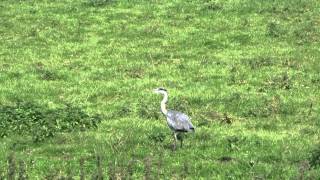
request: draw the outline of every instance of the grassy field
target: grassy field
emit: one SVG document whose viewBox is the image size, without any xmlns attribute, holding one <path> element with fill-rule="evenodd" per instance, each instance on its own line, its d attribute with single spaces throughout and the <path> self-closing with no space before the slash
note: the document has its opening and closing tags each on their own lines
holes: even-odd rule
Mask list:
<svg viewBox="0 0 320 180">
<path fill-rule="evenodd" d="M 242 0 L 173 0 L 117 1 L 103 0 L 1 0 L 0 5 L 0 102 L 4 114 L 18 111 L 17 102 L 36 104 L 25 108 L 15 118 L 27 123 L 30 112 L 41 112 L 39 117 L 51 117 L 52 112 L 60 118 L 61 112 L 68 123 L 69 130 L 63 131 L 59 128 L 38 141 L 33 138 L 33 134 L 50 132 L 45 126 L 35 124 L 24 127 L 0 125 L 0 129 L 11 132 L 0 139 L 0 179 L 11 175 L 14 164 L 7 161 L 23 162 L 29 179 L 55 179 L 66 177 L 77 179 L 88 178 L 99 179 L 102 173 L 104 177 L 135 179 L 320 179 L 320 2 L 316 0 Z M 185 136 L 185 147 L 172 151 L 172 135 L 160 111 L 161 96 L 151 93 L 155 87 L 166 87 L 169 92 L 169 108 L 187 113 L 196 127 L 196 132 Z M 80 117 L 99 115 L 101 119 L 96 128 L 80 129 L 72 121 L 77 114 L 64 109 L 69 105 L 86 114 Z M 19 131 L 26 127 L 26 134 Z"/>
</svg>

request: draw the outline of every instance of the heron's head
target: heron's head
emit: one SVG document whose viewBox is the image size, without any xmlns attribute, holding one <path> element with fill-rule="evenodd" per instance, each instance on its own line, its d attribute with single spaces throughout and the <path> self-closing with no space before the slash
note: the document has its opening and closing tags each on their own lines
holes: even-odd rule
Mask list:
<svg viewBox="0 0 320 180">
<path fill-rule="evenodd" d="M 158 94 L 167 94 L 167 90 L 161 87 L 159 88 L 154 89 L 154 92 Z"/>
</svg>

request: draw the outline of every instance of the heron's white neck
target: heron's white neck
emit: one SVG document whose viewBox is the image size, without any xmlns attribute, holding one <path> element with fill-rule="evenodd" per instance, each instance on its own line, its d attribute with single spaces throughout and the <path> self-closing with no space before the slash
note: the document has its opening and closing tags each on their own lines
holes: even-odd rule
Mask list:
<svg viewBox="0 0 320 180">
<path fill-rule="evenodd" d="M 161 102 L 161 110 L 164 115 L 168 114 L 167 113 L 166 104 L 168 101 L 168 94 L 167 93 L 163 93 L 163 100 Z"/>
</svg>

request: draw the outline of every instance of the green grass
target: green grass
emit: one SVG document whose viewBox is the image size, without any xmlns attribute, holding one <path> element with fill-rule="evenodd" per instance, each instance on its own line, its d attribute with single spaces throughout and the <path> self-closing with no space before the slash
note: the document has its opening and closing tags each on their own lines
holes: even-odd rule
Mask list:
<svg viewBox="0 0 320 180">
<path fill-rule="evenodd" d="M 32 179 L 70 174 L 79 179 L 79 160 L 85 158 L 84 169 L 88 176 L 96 170 L 96 155 L 101 156 L 102 168 L 105 176 L 112 174 L 110 164 L 116 167 L 114 174 L 118 177 L 128 174 L 128 165 L 132 166 L 132 177 L 140 179 L 146 175 L 146 162 L 150 160 L 152 177 L 160 174 L 161 179 L 197 179 L 201 178 L 228 179 L 295 179 L 302 176 L 317 180 L 320 176 L 319 166 L 309 164 L 314 149 L 319 149 L 320 117 L 320 30 L 320 3 L 316 0 L 288 0 L 274 1 L 250 0 L 240 1 L 206 0 L 144 1 L 72 0 L 38 1 L 1 0 L 0 5 L 0 99 L 1 105 L 9 105 L 21 100 L 35 103 L 55 110 L 68 103 L 81 108 L 89 114 L 101 114 L 103 120 L 97 128 L 83 132 L 61 133 L 40 143 L 34 143 L 30 136 L 13 136 L 2 138 L 0 142 L 0 176 L 6 172 L 8 155 L 14 151 L 17 159 L 25 160 L 28 177 Z M 170 147 L 172 138 L 164 118 L 160 113 L 160 97 L 152 93 L 152 89 L 162 86 L 169 90 L 169 107 L 187 113 L 196 127 L 196 133 L 187 135 L 184 147 L 173 152 Z"/>
</svg>

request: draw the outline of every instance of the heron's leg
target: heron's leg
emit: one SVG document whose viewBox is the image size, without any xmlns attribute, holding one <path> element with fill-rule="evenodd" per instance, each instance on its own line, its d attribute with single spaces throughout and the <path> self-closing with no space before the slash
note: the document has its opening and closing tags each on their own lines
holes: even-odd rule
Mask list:
<svg viewBox="0 0 320 180">
<path fill-rule="evenodd" d="M 183 145 L 183 138 L 180 139 L 181 143 L 181 149 Z"/>
<path fill-rule="evenodd" d="M 174 138 L 174 142 L 173 149 L 176 150 L 176 146 L 177 138 L 177 133 L 175 132 L 173 132 Z"/>
</svg>

